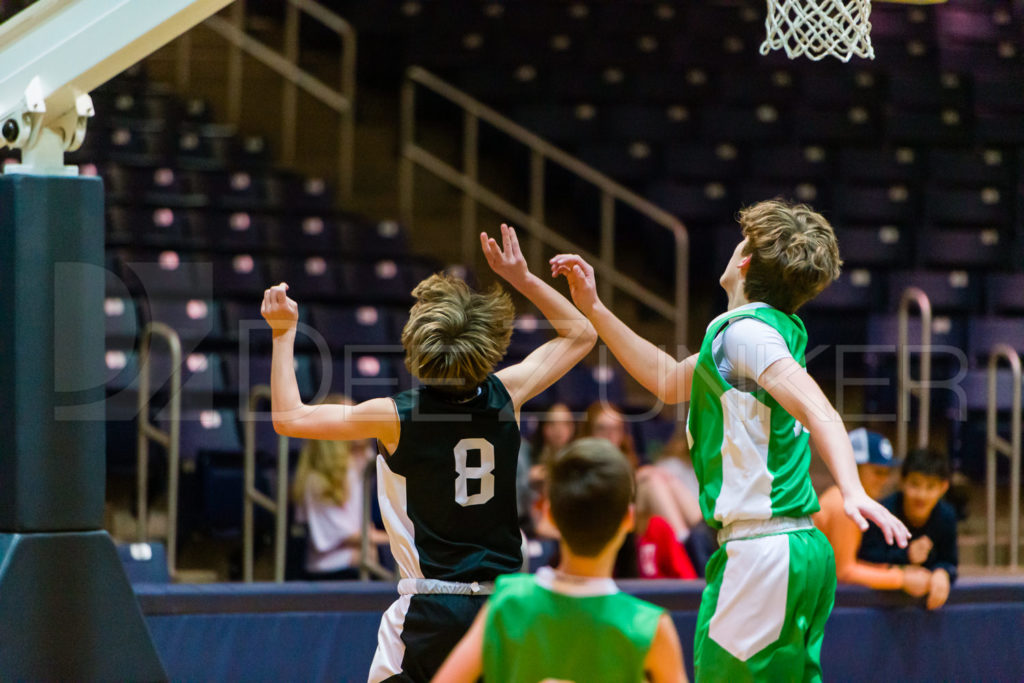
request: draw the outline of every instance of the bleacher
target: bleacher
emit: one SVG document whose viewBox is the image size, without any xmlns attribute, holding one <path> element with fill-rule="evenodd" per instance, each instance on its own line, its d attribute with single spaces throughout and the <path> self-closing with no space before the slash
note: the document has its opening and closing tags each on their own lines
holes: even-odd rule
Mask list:
<svg viewBox="0 0 1024 683">
<path fill-rule="evenodd" d="M 764 35 L 764 2 L 573 1 L 473 2 L 454 14 L 427 0 L 391 4 L 349 0 L 334 3 L 369 39 L 386 39 L 394 72 L 411 63 L 433 71 L 679 216 L 690 230 L 693 295 L 723 298 L 711 284 L 740 236 L 732 217 L 740 206 L 777 195 L 810 203 L 835 224 L 845 265 L 843 277 L 803 311 L 812 347 L 823 346 L 811 362 L 811 371 L 830 378 L 841 361 L 845 370 L 890 381 L 888 385 L 866 390 L 868 412 L 890 413 L 895 403 L 896 312 L 906 286 L 922 287 L 934 306 L 933 341 L 946 349 L 969 349 L 966 355 L 936 353 L 936 379 L 956 378 L 962 357 L 968 373 L 983 372 L 990 346 L 1001 340 L 1020 347 L 1020 279 L 1024 270 L 1024 103 L 1024 61 L 1020 52 L 1024 13 L 1019 2 L 970 0 L 927 6 L 873 2 L 871 18 L 876 60 L 813 62 L 757 52 Z M 960 410 L 955 392 L 942 391 L 932 403 L 937 417 Z M 969 410 L 984 410 L 984 382 L 965 383 Z M 955 458 L 980 458 L 976 443 L 964 453 L 954 427 Z M 637 223 L 632 250 L 657 238 Z M 653 257 L 652 268 L 667 282 L 671 265 Z"/>
</svg>

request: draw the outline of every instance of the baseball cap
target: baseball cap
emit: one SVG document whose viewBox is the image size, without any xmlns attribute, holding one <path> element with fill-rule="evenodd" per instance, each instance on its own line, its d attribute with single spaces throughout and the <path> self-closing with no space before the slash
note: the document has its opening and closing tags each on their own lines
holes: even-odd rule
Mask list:
<svg viewBox="0 0 1024 683">
<path fill-rule="evenodd" d="M 866 464 L 892 466 L 896 464 L 891 443 L 887 438 L 878 433 L 869 431 L 864 428 L 859 428 L 849 432 L 849 436 L 857 464 Z"/>
</svg>

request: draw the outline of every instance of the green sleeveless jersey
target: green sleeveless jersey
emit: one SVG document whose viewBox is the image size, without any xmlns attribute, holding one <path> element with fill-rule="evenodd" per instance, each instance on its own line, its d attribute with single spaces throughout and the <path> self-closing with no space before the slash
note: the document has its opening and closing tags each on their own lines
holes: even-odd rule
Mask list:
<svg viewBox="0 0 1024 683">
<path fill-rule="evenodd" d="M 484 681 L 508 683 L 536 683 L 547 678 L 585 683 L 644 681 L 644 661 L 654 639 L 663 609 L 619 591 L 611 579 L 568 580 L 545 567 L 535 575 L 509 575 L 498 578 L 495 592 L 489 600 L 484 633 L 483 658 Z"/>
<path fill-rule="evenodd" d="M 800 318 L 767 306 L 739 308 L 719 316 L 709 325 L 699 353 L 692 383 L 687 429 L 694 469 L 700 485 L 699 501 L 705 519 L 714 529 L 740 520 L 762 520 L 774 517 L 801 517 L 818 511 L 819 507 L 809 474 L 810 455 L 808 431 L 760 386 L 753 392 L 743 392 L 727 383 L 720 373 L 712 353 L 712 342 L 729 322 L 745 317 L 754 318 L 777 330 L 786 343 L 793 357 L 801 366 L 805 366 L 806 330 Z"/>
<path fill-rule="evenodd" d="M 392 550 L 402 578 L 424 578 L 463 582 L 490 581 L 500 574 L 518 571 L 523 566 L 516 496 L 516 478 L 520 433 L 512 401 L 501 380 L 491 374 L 480 386 L 477 396 L 460 402 L 427 387 L 418 387 L 393 397 L 400 420 L 399 443 L 394 453 L 377 457 L 378 499 Z"/>
</svg>

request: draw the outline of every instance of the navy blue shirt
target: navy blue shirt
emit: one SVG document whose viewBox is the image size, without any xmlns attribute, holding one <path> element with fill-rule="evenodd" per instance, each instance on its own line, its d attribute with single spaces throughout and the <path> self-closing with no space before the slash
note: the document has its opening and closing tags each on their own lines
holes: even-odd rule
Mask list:
<svg viewBox="0 0 1024 683">
<path fill-rule="evenodd" d="M 945 501 L 940 500 L 933 509 L 928 519 L 923 526 L 917 527 L 910 524 L 903 511 L 903 492 L 898 492 L 879 502 L 905 523 L 912 535 L 911 541 L 926 535 L 931 539 L 933 546 L 926 560 L 922 566 L 928 570 L 943 569 L 947 571 L 952 583 L 957 577 L 958 558 L 957 535 L 957 518 L 954 508 Z M 858 554 L 858 558 L 865 561 L 882 564 L 903 565 L 910 565 L 907 549 L 887 544 L 882 533 L 876 525 L 872 524 L 868 531 L 864 533 Z"/>
</svg>

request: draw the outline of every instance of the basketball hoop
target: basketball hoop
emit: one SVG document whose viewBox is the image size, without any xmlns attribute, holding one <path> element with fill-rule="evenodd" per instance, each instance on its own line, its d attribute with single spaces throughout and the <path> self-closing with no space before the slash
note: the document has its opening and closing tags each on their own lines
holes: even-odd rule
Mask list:
<svg viewBox="0 0 1024 683">
<path fill-rule="evenodd" d="M 874 59 L 874 52 L 870 39 L 870 20 L 871 0 L 767 0 L 768 12 L 765 23 L 767 32 L 766 38 L 760 47 L 761 54 L 765 55 L 772 50 L 784 49 L 789 59 L 804 56 L 816 61 L 830 55 L 847 63 L 853 56 Z"/>
</svg>

